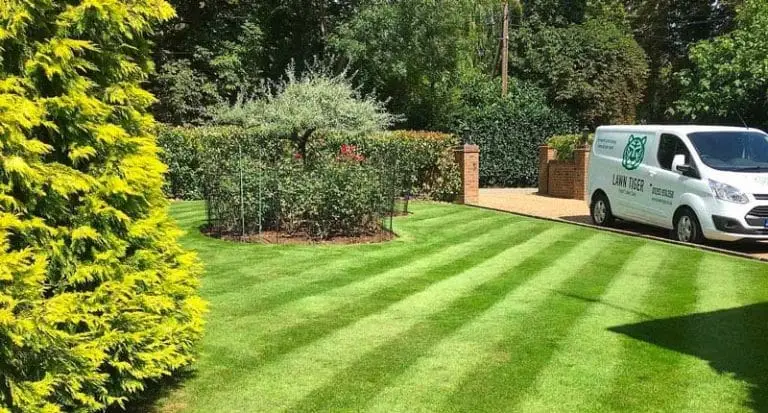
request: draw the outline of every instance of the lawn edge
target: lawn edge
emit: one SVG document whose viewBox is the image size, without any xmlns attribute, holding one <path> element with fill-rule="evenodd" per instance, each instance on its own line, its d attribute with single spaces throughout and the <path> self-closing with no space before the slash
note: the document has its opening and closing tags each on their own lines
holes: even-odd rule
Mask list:
<svg viewBox="0 0 768 413">
<path fill-rule="evenodd" d="M 514 212 L 497 208 L 479 205 L 465 204 L 465 206 L 486 210 L 504 213 L 533 219 L 566 224 L 602 231 L 638 238 L 652 240 L 691 249 L 696 249 L 730 256 L 764 263 L 768 263 L 768 258 L 763 258 L 744 253 L 734 251 L 711 246 L 686 243 L 671 239 L 633 232 L 615 228 L 605 227 L 601 227 L 589 224 L 565 220 L 560 218 L 546 217 L 518 212 Z"/>
</svg>

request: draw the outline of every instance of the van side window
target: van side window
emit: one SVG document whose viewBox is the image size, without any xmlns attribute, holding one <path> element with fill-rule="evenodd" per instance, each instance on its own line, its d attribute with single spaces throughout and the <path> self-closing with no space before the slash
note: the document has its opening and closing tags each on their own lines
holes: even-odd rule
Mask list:
<svg viewBox="0 0 768 413">
<path fill-rule="evenodd" d="M 685 145 L 679 137 L 669 134 L 662 134 L 661 136 L 657 158 L 660 166 L 667 170 L 671 170 L 673 161 L 675 156 L 680 154 L 685 155 L 686 160 L 689 164 L 692 160 L 690 153 Z"/>
</svg>

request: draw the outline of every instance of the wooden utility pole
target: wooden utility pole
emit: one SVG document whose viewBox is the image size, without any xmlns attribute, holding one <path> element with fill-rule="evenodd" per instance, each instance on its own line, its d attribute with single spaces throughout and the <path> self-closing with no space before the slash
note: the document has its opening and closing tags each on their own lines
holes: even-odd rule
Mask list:
<svg viewBox="0 0 768 413">
<path fill-rule="evenodd" d="M 508 1 L 503 1 L 503 23 L 501 68 L 502 84 L 502 96 L 506 97 L 508 90 L 508 68 L 509 52 L 508 48 L 509 34 L 509 5 Z"/>
</svg>

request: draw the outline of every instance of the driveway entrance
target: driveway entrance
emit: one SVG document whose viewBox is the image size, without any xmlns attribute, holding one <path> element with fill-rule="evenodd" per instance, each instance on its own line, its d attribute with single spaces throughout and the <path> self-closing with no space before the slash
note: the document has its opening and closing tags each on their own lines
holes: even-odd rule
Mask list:
<svg viewBox="0 0 768 413">
<path fill-rule="evenodd" d="M 538 189 L 525 189 L 512 188 L 494 189 L 481 189 L 479 195 L 479 206 L 544 218 L 556 219 L 584 224 L 591 224 L 587 202 L 578 200 L 556 198 L 538 195 Z M 729 243 L 714 242 L 707 244 L 713 247 L 749 255 L 768 260 L 768 243 Z M 659 238 L 669 238 L 669 231 L 663 229 L 620 221 L 616 225 L 616 229 Z"/>
</svg>

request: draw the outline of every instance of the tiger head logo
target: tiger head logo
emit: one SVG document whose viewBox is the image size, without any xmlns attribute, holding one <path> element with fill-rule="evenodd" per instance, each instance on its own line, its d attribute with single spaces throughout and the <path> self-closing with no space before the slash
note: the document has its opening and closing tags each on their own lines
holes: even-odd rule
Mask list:
<svg viewBox="0 0 768 413">
<path fill-rule="evenodd" d="M 625 169 L 630 170 L 635 170 L 640 166 L 644 158 L 645 152 L 645 147 L 647 140 L 646 136 L 643 137 L 631 135 L 623 154 L 622 164 Z"/>
</svg>

